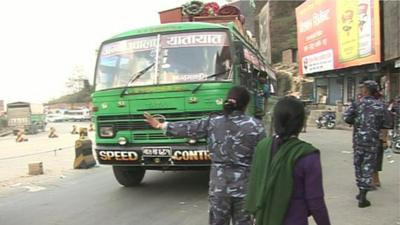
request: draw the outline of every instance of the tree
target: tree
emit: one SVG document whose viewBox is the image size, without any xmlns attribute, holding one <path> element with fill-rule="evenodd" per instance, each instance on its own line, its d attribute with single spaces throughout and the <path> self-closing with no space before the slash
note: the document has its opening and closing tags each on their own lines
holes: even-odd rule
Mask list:
<svg viewBox="0 0 400 225">
<path fill-rule="evenodd" d="M 79 92 L 87 87 L 89 84 L 84 68 L 82 65 L 77 65 L 75 66 L 74 67 L 71 75 L 68 79 L 66 83 L 67 91 L 68 94 L 73 94 Z"/>
<path fill-rule="evenodd" d="M 76 65 L 73 69 L 71 75 L 68 79 L 66 83 L 66 86 L 68 90 L 66 95 L 60 97 L 49 101 L 49 104 L 62 103 L 75 103 L 88 102 L 92 101 L 90 96 L 93 91 L 93 87 L 89 82 L 86 75 L 84 68 L 82 65 Z"/>
</svg>

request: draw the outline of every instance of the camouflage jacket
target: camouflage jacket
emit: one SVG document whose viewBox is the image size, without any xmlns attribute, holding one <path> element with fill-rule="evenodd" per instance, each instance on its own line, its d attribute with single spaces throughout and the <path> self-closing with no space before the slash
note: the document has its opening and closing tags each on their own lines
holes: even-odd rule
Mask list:
<svg viewBox="0 0 400 225">
<path fill-rule="evenodd" d="M 261 139 L 265 137 L 265 131 L 261 121 L 245 115 L 239 111 L 235 111 L 228 117 L 220 115 L 192 121 L 172 122 L 168 122 L 166 129 L 167 134 L 173 136 L 184 137 L 207 138 L 208 148 L 210 152 L 211 163 L 210 180 L 210 185 L 209 194 L 213 195 L 237 197 L 244 197 L 246 192 L 250 167 L 254 151 L 257 144 Z"/>
<path fill-rule="evenodd" d="M 344 121 L 348 123 L 353 125 L 354 132 L 353 133 L 353 145 L 364 146 L 377 147 L 379 144 L 379 133 L 384 121 L 385 114 L 384 110 L 387 110 L 384 103 L 380 100 L 378 100 L 371 96 L 366 96 L 355 102 L 344 112 L 343 117 Z"/>
<path fill-rule="evenodd" d="M 394 130 L 396 134 L 399 134 L 400 132 L 400 96 L 398 96 L 395 100 L 393 104 L 392 111 L 394 118 Z"/>
<path fill-rule="evenodd" d="M 398 116 L 396 117 L 400 117 L 400 96 L 398 96 L 394 101 L 392 111 L 394 111 L 392 112 Z"/>
</svg>

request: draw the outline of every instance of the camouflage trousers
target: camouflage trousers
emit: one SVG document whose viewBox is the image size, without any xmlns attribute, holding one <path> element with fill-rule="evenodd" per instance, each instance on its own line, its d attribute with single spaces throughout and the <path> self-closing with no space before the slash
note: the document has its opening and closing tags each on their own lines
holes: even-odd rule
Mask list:
<svg viewBox="0 0 400 225">
<path fill-rule="evenodd" d="M 375 170 L 377 162 L 377 159 L 378 147 L 359 146 L 355 145 L 357 146 L 354 146 L 354 165 L 355 169 L 356 183 L 359 189 L 366 190 L 371 190 L 372 186 L 372 175 Z"/>
<path fill-rule="evenodd" d="M 229 225 L 232 219 L 232 225 L 253 225 L 252 220 L 250 214 L 246 212 L 244 208 L 245 202 L 245 198 L 241 198 L 225 196 L 209 196 L 209 202 L 210 206 L 209 215 L 209 225 Z"/>
</svg>

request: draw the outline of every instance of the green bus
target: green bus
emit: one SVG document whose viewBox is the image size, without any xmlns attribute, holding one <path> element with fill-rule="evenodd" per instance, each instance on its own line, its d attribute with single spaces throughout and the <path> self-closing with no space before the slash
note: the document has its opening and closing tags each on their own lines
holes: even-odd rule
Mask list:
<svg viewBox="0 0 400 225">
<path fill-rule="evenodd" d="M 210 159 L 205 140 L 197 140 L 189 138 L 176 138 L 167 136 L 160 130 L 152 129 L 144 120 L 143 113 L 148 112 L 165 121 L 193 120 L 220 113 L 227 91 L 234 85 L 246 86 L 253 97 L 247 113 L 261 117 L 265 114 L 256 103 L 260 90 L 259 76 L 268 76 L 269 67 L 249 39 L 231 22 L 223 25 L 219 24 L 192 22 L 184 22 L 157 25 L 129 31 L 115 36 L 103 42 L 99 51 L 95 72 L 95 91 L 92 95 L 94 119 L 96 126 L 96 155 L 100 164 L 112 165 L 115 177 L 121 185 L 130 186 L 139 184 L 142 180 L 146 170 L 182 170 L 209 169 Z"/>
</svg>

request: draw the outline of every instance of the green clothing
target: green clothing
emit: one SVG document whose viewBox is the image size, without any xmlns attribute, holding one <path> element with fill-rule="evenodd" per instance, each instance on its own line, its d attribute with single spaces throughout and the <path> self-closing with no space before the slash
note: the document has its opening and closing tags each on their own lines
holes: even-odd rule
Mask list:
<svg viewBox="0 0 400 225">
<path fill-rule="evenodd" d="M 253 158 L 246 204 L 246 209 L 255 216 L 257 225 L 278 225 L 282 224 L 291 199 L 293 188 L 293 170 L 297 160 L 302 157 L 318 150 L 310 144 L 295 138 L 288 140 L 280 146 L 277 152 L 273 154 L 272 149 L 273 137 L 263 139 L 257 146 L 256 152 Z"/>
</svg>

